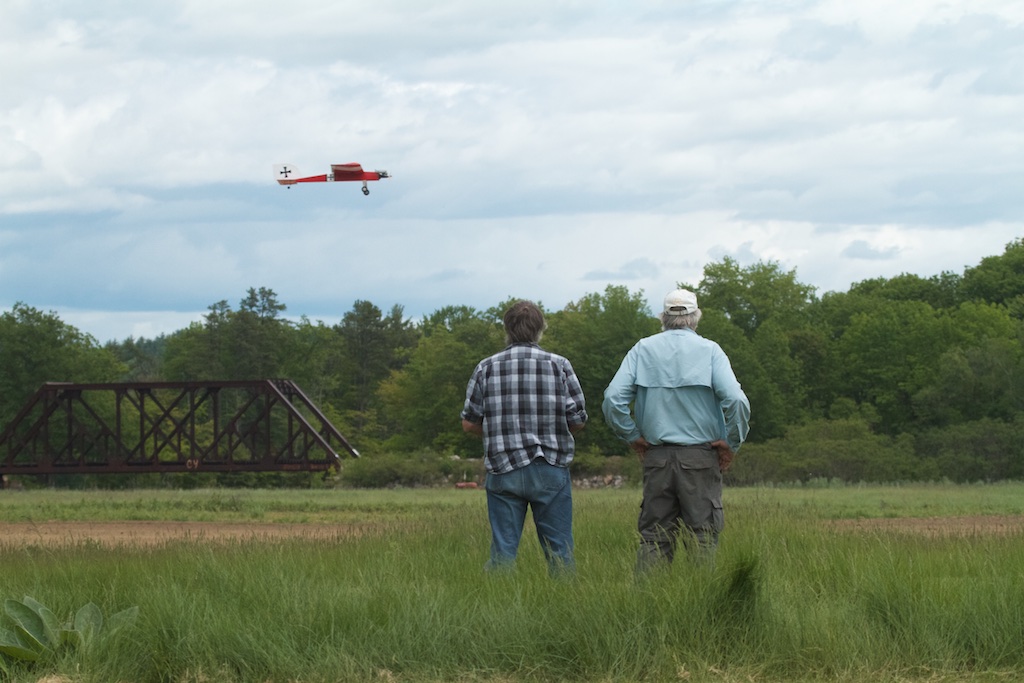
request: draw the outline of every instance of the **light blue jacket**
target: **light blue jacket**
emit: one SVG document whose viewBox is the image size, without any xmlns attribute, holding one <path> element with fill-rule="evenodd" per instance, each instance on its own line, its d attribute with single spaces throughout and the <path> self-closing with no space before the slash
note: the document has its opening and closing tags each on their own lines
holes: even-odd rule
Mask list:
<svg viewBox="0 0 1024 683">
<path fill-rule="evenodd" d="M 631 443 L 642 436 L 653 445 L 665 443 L 685 445 L 700 444 L 725 439 L 733 451 L 738 451 L 748 432 L 750 411 L 749 402 L 733 372 L 728 358 L 718 344 L 686 329 L 664 331 L 641 340 L 628 352 L 604 394 L 603 413 L 608 424 L 620 438 Z"/>
</svg>

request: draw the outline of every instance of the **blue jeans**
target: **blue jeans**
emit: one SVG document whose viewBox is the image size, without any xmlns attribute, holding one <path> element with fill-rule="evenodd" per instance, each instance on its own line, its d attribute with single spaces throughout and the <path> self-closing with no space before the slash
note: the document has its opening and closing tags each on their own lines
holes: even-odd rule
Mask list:
<svg viewBox="0 0 1024 683">
<path fill-rule="evenodd" d="M 533 518 L 539 540 L 552 575 L 571 573 L 576 569 L 573 551 L 571 481 L 568 467 L 553 467 L 542 458 L 535 458 L 529 465 L 505 474 L 487 474 L 485 487 L 487 493 L 488 515 L 492 532 L 490 559 L 486 566 L 488 570 L 510 569 L 514 566 L 528 508 L 532 508 Z"/>
</svg>

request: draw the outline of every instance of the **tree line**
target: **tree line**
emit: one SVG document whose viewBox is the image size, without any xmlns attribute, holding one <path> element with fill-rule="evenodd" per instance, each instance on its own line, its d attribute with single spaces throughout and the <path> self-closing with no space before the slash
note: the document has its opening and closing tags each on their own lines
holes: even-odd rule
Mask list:
<svg viewBox="0 0 1024 683">
<path fill-rule="evenodd" d="M 744 266 L 729 258 L 707 264 L 698 283 L 677 283 L 696 292 L 704 314 L 698 333 L 718 342 L 728 354 L 752 405 L 751 432 L 731 476 L 739 484 L 817 479 L 852 481 L 987 481 L 1024 478 L 1024 239 L 959 274 L 948 272 L 929 277 L 908 274 L 857 282 L 846 291 L 821 294 L 773 261 Z M 235 308 L 222 300 L 210 306 L 203 320 L 171 334 L 102 344 L 56 317 L 20 302 L 0 316 L 0 424 L 6 424 L 44 381 L 85 382 L 293 379 L 367 458 L 479 457 L 480 441 L 463 434 L 458 417 L 469 375 L 478 361 L 505 346 L 501 318 L 511 299 L 484 310 L 452 304 L 414 321 L 397 305 L 385 312 L 369 301 L 356 301 L 337 324 L 284 318 L 286 307 L 271 288 L 250 288 Z M 612 285 L 555 310 L 545 309 L 548 326 L 541 345 L 570 359 L 583 384 L 591 420 L 577 440 L 581 462 L 593 463 L 629 451 L 604 424 L 600 408 L 603 392 L 625 353 L 637 340 L 661 329 L 642 292 Z"/>
</svg>

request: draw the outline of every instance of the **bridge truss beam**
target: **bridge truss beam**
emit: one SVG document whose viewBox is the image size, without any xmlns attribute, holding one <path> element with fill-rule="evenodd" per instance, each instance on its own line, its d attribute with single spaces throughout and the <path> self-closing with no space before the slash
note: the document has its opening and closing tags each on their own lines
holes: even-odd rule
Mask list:
<svg viewBox="0 0 1024 683">
<path fill-rule="evenodd" d="M 212 471 L 216 472 L 323 471 L 340 465 L 341 456 L 360 457 L 355 449 L 292 381 L 284 380 L 210 382 L 139 382 L 102 384 L 45 383 L 0 435 L 0 474 L 78 474 Z"/>
</svg>

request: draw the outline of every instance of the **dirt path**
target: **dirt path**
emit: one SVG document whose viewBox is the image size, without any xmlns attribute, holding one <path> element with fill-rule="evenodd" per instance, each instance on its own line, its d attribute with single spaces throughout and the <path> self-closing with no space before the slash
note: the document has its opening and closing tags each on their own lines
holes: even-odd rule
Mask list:
<svg viewBox="0 0 1024 683">
<path fill-rule="evenodd" d="M 292 538 L 327 539 L 359 535 L 365 532 L 364 528 L 352 525 L 321 524 L 196 522 L 135 521 L 119 522 L 68 522 L 14 522 L 0 522 L 0 546 L 16 546 L 38 545 L 51 546 L 93 542 L 106 546 L 132 545 L 139 546 L 151 546 L 177 540 L 193 540 L 214 541 L 263 539 L 276 540 Z"/>
<path fill-rule="evenodd" d="M 153 546 L 173 541 L 186 540 L 215 542 L 240 540 L 331 539 L 358 536 L 372 531 L 372 525 L 274 523 L 130 521 L 122 522 L 0 522 L 0 547 L 48 546 L 71 545 L 87 542 L 108 546 Z M 975 516 L 932 518 L 895 518 L 839 520 L 828 523 L 835 529 L 856 532 L 902 532 L 936 537 L 943 536 L 998 535 L 1024 534 L 1024 515 L 983 515 Z"/>
<path fill-rule="evenodd" d="M 978 515 L 974 516 L 950 517 L 865 519 L 839 520 L 832 522 L 834 528 L 853 531 L 890 531 L 911 533 L 935 537 L 943 536 L 1006 535 L 1024 533 L 1024 515 Z"/>
</svg>

